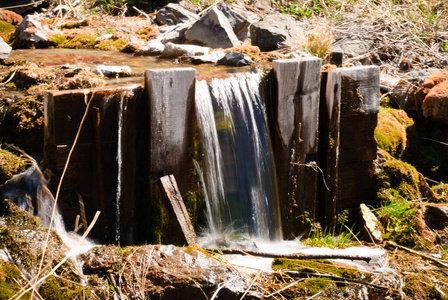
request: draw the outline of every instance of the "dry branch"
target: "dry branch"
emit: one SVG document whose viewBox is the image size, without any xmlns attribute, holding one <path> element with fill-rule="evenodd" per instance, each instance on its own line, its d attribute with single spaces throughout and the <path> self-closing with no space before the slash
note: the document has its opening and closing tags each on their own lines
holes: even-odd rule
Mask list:
<svg viewBox="0 0 448 300">
<path fill-rule="evenodd" d="M 234 249 L 214 249 L 206 248 L 205 251 L 218 253 L 223 254 L 233 254 L 248 255 L 260 257 L 273 258 L 301 259 L 339 259 L 356 260 L 360 260 L 368 262 L 373 258 L 367 256 L 354 255 L 334 254 L 283 254 L 271 253 L 252 251 L 248 250 Z"/>
</svg>

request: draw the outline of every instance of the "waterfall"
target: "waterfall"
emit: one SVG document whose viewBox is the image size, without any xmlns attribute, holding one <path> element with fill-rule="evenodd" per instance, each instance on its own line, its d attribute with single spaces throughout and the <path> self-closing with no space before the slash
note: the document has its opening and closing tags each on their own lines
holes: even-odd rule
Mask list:
<svg viewBox="0 0 448 300">
<path fill-rule="evenodd" d="M 118 106 L 118 113 L 117 111 L 118 119 L 118 132 L 117 151 L 117 155 L 116 157 L 118 173 L 117 178 L 116 201 L 115 204 L 115 239 L 118 245 L 120 245 L 121 233 L 121 200 L 122 196 L 123 164 L 122 160 L 123 160 L 122 150 L 123 144 L 122 146 L 123 132 L 123 115 L 125 112 L 125 101 L 123 93 Z"/>
<path fill-rule="evenodd" d="M 196 109 L 202 140 L 204 152 L 204 158 L 200 165 L 201 170 L 200 174 L 203 179 L 203 190 L 206 202 L 209 233 L 215 236 L 226 234 L 246 236 L 274 240 L 281 239 L 282 235 L 279 212 L 278 194 L 273 162 L 271 156 L 272 152 L 268 130 L 263 95 L 260 88 L 261 80 L 261 73 L 248 73 L 221 79 L 214 79 L 209 82 L 203 80 L 196 83 Z"/>
</svg>

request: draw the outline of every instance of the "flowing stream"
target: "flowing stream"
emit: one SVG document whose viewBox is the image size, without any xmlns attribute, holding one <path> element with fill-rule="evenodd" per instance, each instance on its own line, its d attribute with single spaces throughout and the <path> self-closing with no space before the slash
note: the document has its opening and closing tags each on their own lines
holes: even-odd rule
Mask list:
<svg viewBox="0 0 448 300">
<path fill-rule="evenodd" d="M 207 206 L 208 232 L 205 234 L 213 239 L 227 237 L 231 239 L 242 240 L 253 238 L 265 240 L 282 240 L 277 187 L 273 162 L 271 156 L 272 152 L 266 117 L 263 95 L 261 91 L 261 73 L 246 73 L 222 79 L 212 79 L 209 83 L 203 80 L 196 82 L 196 109 L 203 143 L 204 155 L 199 174 L 203 176 L 203 188 Z"/>
</svg>

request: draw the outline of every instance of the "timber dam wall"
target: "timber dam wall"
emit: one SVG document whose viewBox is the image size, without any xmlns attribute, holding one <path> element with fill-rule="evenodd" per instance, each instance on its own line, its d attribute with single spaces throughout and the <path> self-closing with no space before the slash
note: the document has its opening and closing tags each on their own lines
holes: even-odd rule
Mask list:
<svg viewBox="0 0 448 300">
<path fill-rule="evenodd" d="M 337 211 L 359 207 L 359 203 L 375 203 L 375 163 L 377 146 L 374 135 L 379 107 L 379 68 L 374 66 L 356 67 L 322 71 L 322 61 L 316 58 L 273 60 L 272 69 L 264 75 L 260 72 L 224 75 L 212 77 L 197 77 L 194 68 L 153 69 L 146 71 L 144 85 L 128 85 L 98 89 L 45 92 L 45 165 L 53 172 L 52 189 L 56 190 L 59 179 L 66 168 L 58 203 L 67 228 L 85 228 L 97 211 L 102 212 L 90 236 L 101 242 L 122 244 L 157 243 L 189 244 L 189 239 L 179 222 L 179 215 L 167 199 L 169 193 L 160 186 L 160 179 L 167 175 L 173 175 L 171 183 L 181 195 L 190 219 L 197 231 L 212 231 L 216 234 L 232 229 L 239 233 L 274 239 L 296 237 L 307 228 L 305 217 L 326 226 L 334 226 Z"/>
</svg>

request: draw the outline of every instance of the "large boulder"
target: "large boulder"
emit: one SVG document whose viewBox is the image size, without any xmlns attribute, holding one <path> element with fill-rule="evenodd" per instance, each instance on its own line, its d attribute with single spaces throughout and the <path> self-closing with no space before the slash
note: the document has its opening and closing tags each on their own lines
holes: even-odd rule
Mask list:
<svg viewBox="0 0 448 300">
<path fill-rule="evenodd" d="M 4 63 L 7 59 L 8 58 L 10 53 L 12 49 L 11 46 L 9 46 L 0 36 L 0 63 Z"/>
<path fill-rule="evenodd" d="M 278 13 L 267 14 L 262 20 L 253 24 L 250 28 L 250 32 L 252 44 L 259 47 L 263 51 L 270 51 L 278 49 L 280 44 L 291 45 L 299 41 L 303 38 L 303 33 L 301 29 L 297 24 L 295 20 L 292 16 Z"/>
<path fill-rule="evenodd" d="M 176 25 L 176 24 L 188 21 L 193 21 L 199 19 L 198 15 L 195 14 L 186 9 L 182 6 L 178 4 L 174 3 L 170 3 L 158 11 L 156 18 L 157 22 L 162 25 Z"/>
<path fill-rule="evenodd" d="M 217 6 L 219 10 L 223 13 L 228 20 L 233 30 L 239 41 L 245 42 L 249 35 L 249 27 L 251 24 L 250 19 L 243 16 L 243 11 L 238 12 L 238 10 L 232 7 L 227 5 L 222 4 Z M 259 21 L 259 19 L 256 20 Z"/>
<path fill-rule="evenodd" d="M 262 299 L 262 293 L 258 284 L 251 285 L 251 279 L 238 272 L 235 268 L 222 263 L 217 259 L 197 249 L 186 247 L 177 247 L 170 245 L 149 245 L 121 250 L 117 247 L 105 246 L 94 249 L 84 256 L 83 270 L 85 274 L 97 274 L 101 277 L 111 278 L 111 282 L 115 289 L 119 288 L 131 299 L 210 299 L 215 298 L 217 293 L 217 299 L 241 299 L 244 293 L 244 299 Z M 122 282 L 120 278 L 127 278 Z"/>
<path fill-rule="evenodd" d="M 398 84 L 394 86 L 392 91 L 392 95 L 397 101 L 401 109 L 408 111 L 416 111 L 420 112 L 422 103 L 425 96 L 427 92 L 427 89 L 424 85 L 425 81 L 430 77 L 430 73 L 424 70 L 417 71 L 412 71 L 408 73 L 399 80 Z"/>
<path fill-rule="evenodd" d="M 44 21 L 43 15 L 27 15 L 22 22 L 17 28 L 14 34 L 14 40 L 13 44 L 14 48 L 20 48 L 41 47 L 45 47 L 50 45 L 51 36 L 57 34 L 61 34 L 63 33 L 59 30 L 51 28 L 48 23 Z"/>
<path fill-rule="evenodd" d="M 448 206 L 446 205 L 427 205 L 426 208 L 425 217 L 426 225 L 433 230 L 444 230 L 447 226 L 448 228 Z"/>
<path fill-rule="evenodd" d="M 191 44 L 198 44 L 213 48 L 229 48 L 241 44 L 233 31 L 233 29 L 229 21 L 223 13 L 216 7 L 212 7 L 201 19 L 194 23 L 192 27 L 186 31 L 186 38 Z"/>
</svg>

